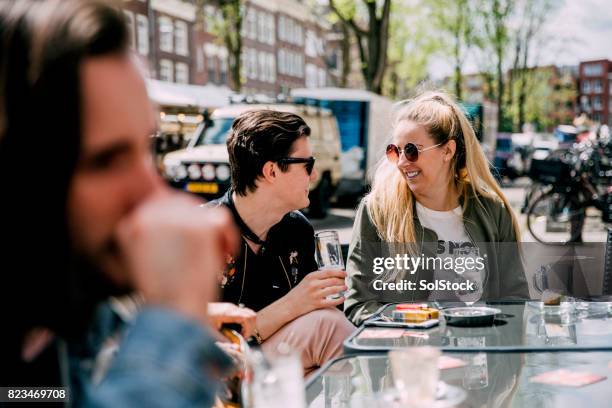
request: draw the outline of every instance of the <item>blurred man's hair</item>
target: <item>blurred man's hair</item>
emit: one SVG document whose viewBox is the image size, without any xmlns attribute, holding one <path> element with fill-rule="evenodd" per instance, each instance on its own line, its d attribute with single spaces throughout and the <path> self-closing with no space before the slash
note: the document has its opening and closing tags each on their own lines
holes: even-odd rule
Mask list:
<svg viewBox="0 0 612 408">
<path fill-rule="evenodd" d="M 256 180 L 263 175 L 262 170 L 265 163 L 269 161 L 276 161 L 290 155 L 293 143 L 301 137 L 310 136 L 310 129 L 301 117 L 295 114 L 270 110 L 255 110 L 243 113 L 234 120 L 227 142 L 231 172 L 232 188 L 237 194 L 243 196 L 256 190 Z M 282 171 L 286 171 L 289 166 L 285 163 L 277 163 Z"/>
<path fill-rule="evenodd" d="M 56 0 L 42 1 L 20 0 L 0 2 L 0 187 L 2 191 L 0 202 L 0 228 L 5 242 L 0 256 L 2 276 L 2 308 L 7 318 L 5 326 L 24 330 L 35 325 L 48 327 L 61 334 L 79 331 L 98 300 L 107 296 L 111 286 L 92 268 L 85 268 L 74 252 L 68 230 L 67 199 L 71 182 L 79 157 L 82 135 L 82 116 L 81 63 L 88 58 L 104 55 L 123 54 L 128 50 L 128 32 L 122 12 L 107 1 L 83 0 Z"/>
</svg>

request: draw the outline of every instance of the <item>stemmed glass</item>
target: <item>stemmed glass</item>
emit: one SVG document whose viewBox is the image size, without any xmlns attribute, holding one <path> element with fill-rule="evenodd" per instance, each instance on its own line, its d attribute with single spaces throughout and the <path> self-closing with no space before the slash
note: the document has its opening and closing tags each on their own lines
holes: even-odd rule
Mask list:
<svg viewBox="0 0 612 408">
<path fill-rule="evenodd" d="M 465 271 L 459 275 L 458 281 L 467 283 L 464 288 L 455 290 L 455 293 L 460 301 L 464 302 L 469 307 L 470 307 L 481 298 L 484 290 L 484 286 L 486 279 L 486 269 L 474 267 L 475 268 L 465 268 Z M 458 255 L 467 258 L 474 258 L 478 256 L 478 250 L 474 248 L 465 248 L 463 252 Z"/>
</svg>

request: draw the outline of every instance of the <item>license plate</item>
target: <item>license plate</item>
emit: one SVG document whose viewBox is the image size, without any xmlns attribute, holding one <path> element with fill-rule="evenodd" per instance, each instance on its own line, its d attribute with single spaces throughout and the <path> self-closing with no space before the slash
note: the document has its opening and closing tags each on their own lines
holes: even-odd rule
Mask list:
<svg viewBox="0 0 612 408">
<path fill-rule="evenodd" d="M 193 193 L 208 194 L 215 194 L 219 192 L 219 187 L 217 183 L 210 183 L 195 182 L 191 183 L 187 183 L 186 190 Z"/>
</svg>

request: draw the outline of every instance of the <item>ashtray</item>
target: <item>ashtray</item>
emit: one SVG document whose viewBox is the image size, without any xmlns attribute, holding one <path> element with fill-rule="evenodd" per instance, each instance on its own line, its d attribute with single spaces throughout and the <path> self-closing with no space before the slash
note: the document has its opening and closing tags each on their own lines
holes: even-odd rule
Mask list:
<svg viewBox="0 0 612 408">
<path fill-rule="evenodd" d="M 445 317 L 446 324 L 454 326 L 471 327 L 480 326 L 493 325 L 496 315 L 501 314 L 501 310 L 496 308 L 484 307 L 476 306 L 478 307 L 460 307 L 444 309 L 439 312 Z"/>
</svg>

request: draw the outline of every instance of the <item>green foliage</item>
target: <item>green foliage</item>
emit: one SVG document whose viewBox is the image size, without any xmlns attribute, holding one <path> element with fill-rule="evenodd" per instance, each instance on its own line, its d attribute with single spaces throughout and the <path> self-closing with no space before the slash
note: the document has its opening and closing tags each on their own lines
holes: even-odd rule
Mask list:
<svg viewBox="0 0 612 408">
<path fill-rule="evenodd" d="M 431 34 L 431 26 L 422 0 L 410 2 L 394 2 L 392 8 L 390 26 L 390 39 L 388 53 L 388 59 L 389 69 L 383 87 L 383 93 L 393 98 L 407 98 L 419 84 L 428 78 L 428 67 L 431 56 L 438 52 L 441 45 L 439 39 Z"/>
</svg>

